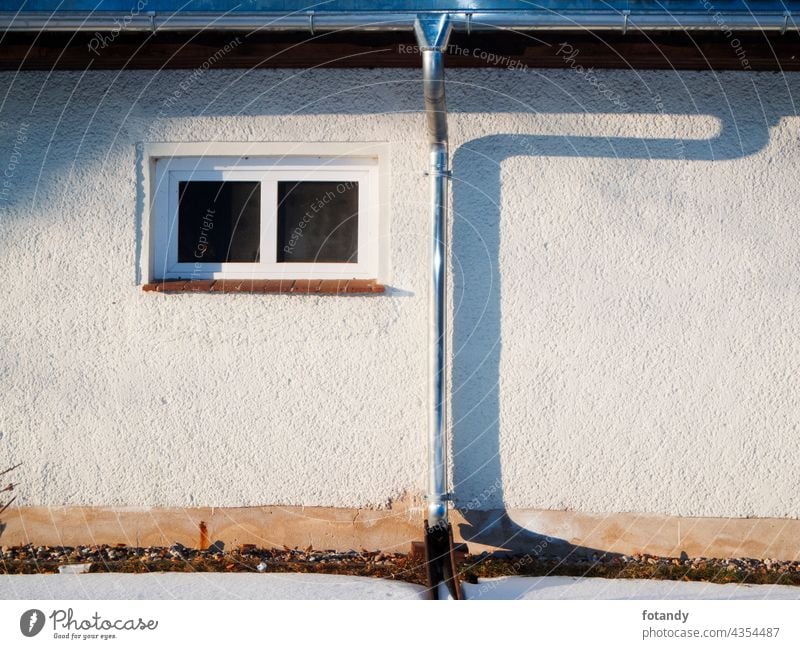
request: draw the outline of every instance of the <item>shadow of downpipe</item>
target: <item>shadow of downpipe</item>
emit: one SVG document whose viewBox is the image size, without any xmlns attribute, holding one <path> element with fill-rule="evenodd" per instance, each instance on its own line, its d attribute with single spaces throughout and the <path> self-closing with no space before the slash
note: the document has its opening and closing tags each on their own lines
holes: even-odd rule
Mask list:
<svg viewBox="0 0 800 649">
<path fill-rule="evenodd" d="M 730 160 L 755 154 L 769 144 L 769 130 L 789 108 L 778 96 L 772 103 L 755 94 L 759 101 L 741 108 L 747 119 L 724 112 L 724 106 L 704 112 L 720 119 L 722 130 L 712 139 L 683 141 L 679 139 L 498 134 L 473 139 L 460 146 L 453 157 L 453 223 L 452 246 L 454 318 L 452 336 L 452 439 L 454 507 L 464 522 L 459 525 L 460 536 L 468 542 L 497 547 L 509 553 L 565 559 L 588 558 L 595 554 L 612 555 L 600 549 L 576 545 L 566 540 L 538 534 L 516 523 L 507 511 L 503 491 L 503 468 L 501 464 L 500 423 L 500 362 L 503 343 L 501 297 L 503 279 L 500 266 L 501 166 L 506 159 L 517 156 L 701 161 Z M 575 112 L 566 99 L 562 107 L 551 96 L 530 110 L 558 113 Z M 759 113 L 765 104 L 773 113 Z M 537 440 L 529 439 L 532 448 Z M 677 112 L 677 105 L 668 108 Z"/>
</svg>

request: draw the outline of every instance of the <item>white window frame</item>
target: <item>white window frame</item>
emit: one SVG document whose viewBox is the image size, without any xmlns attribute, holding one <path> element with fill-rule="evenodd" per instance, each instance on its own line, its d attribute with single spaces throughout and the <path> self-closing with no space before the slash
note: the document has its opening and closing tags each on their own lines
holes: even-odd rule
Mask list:
<svg viewBox="0 0 800 649">
<path fill-rule="evenodd" d="M 274 146 L 255 151 L 258 155 L 247 155 L 254 147 L 250 144 L 238 147 L 231 143 L 216 147 L 198 143 L 186 145 L 151 145 L 145 156 L 145 170 L 150 174 L 150 226 L 146 244 L 149 252 L 148 281 L 175 279 L 379 279 L 385 275 L 383 253 L 386 225 L 381 216 L 381 186 L 386 182 L 378 151 L 385 153 L 384 148 L 367 145 L 324 145 L 302 144 L 276 151 Z M 177 262 L 178 183 L 185 180 L 226 180 L 257 181 L 261 183 L 260 261 L 256 263 Z M 277 261 L 277 182 L 282 181 L 320 181 L 341 182 L 354 181 L 359 183 L 358 261 L 353 263 L 302 263 Z M 313 150 L 334 155 L 309 155 Z M 268 154 L 274 151 L 280 155 L 261 155 L 261 151 Z M 206 155 L 214 150 L 222 155 Z"/>
</svg>

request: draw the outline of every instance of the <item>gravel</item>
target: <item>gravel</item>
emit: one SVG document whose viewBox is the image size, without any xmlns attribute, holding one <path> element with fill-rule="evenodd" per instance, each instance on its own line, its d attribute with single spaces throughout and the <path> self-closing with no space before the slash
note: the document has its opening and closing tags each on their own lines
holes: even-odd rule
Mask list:
<svg viewBox="0 0 800 649">
<path fill-rule="evenodd" d="M 68 547 L 35 545 L 0 548 L 0 574 L 56 573 L 70 571 L 138 573 L 153 572 L 296 572 L 378 577 L 422 584 L 426 581 L 424 558 L 415 555 L 361 550 L 342 551 L 292 548 L 261 549 L 249 543 L 230 550 L 217 546 L 204 550 L 186 547 L 177 543 L 169 547 L 133 547 L 122 544 Z M 527 555 L 507 556 L 484 554 L 461 557 L 458 565 L 461 578 L 473 584 L 480 578 L 511 576 L 561 576 L 703 581 L 718 583 L 781 584 L 800 586 L 800 562 L 774 559 L 687 557 L 663 557 L 641 554 L 630 555 L 604 554 L 556 556 L 548 555 Z M 88 564 L 81 568 L 74 564 Z"/>
</svg>

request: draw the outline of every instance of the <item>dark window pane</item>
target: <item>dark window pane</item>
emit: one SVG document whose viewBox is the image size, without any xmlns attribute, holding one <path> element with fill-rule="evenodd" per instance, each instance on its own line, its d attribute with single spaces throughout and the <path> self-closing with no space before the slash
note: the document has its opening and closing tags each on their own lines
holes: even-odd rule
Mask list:
<svg viewBox="0 0 800 649">
<path fill-rule="evenodd" d="M 260 182 L 220 181 L 183 181 L 179 186 L 178 261 L 200 263 L 244 262 L 259 262 L 260 222 Z"/>
<path fill-rule="evenodd" d="M 357 263 L 358 242 L 358 183 L 350 181 L 334 182 L 282 182 L 278 183 L 278 241 L 277 262 Z"/>
</svg>

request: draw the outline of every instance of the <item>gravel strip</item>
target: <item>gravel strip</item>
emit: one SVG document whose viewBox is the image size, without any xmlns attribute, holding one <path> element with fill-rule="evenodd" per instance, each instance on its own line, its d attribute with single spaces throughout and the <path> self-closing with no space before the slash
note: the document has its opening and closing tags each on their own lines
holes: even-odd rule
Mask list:
<svg viewBox="0 0 800 649">
<path fill-rule="evenodd" d="M 0 556 L 0 574 L 19 574 L 79 572 L 110 572 L 133 573 L 156 572 L 292 572 L 365 576 L 400 580 L 418 584 L 426 584 L 424 559 L 411 554 L 387 553 L 362 550 L 339 551 L 294 548 L 266 549 L 246 544 L 229 551 L 217 545 L 203 551 L 177 544 L 168 547 L 133 547 L 120 544 L 69 547 L 33 546 L 3 547 Z M 800 586 L 800 562 L 770 559 L 686 557 L 671 558 L 648 555 L 595 554 L 591 556 L 501 556 L 484 553 L 459 557 L 459 572 L 465 581 L 476 583 L 479 578 L 507 576 L 564 576 L 702 581 L 720 583 L 782 584 Z"/>
</svg>

